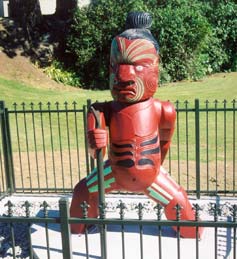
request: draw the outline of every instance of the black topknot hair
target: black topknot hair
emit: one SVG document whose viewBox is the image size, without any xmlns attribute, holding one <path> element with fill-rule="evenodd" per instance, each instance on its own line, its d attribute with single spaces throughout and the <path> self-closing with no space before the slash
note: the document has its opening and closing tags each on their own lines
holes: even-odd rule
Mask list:
<svg viewBox="0 0 237 259">
<path fill-rule="evenodd" d="M 158 43 L 151 33 L 149 29 L 151 26 L 152 22 L 152 18 L 150 14 L 146 12 L 142 12 L 134 11 L 128 13 L 126 21 L 126 30 L 119 35 L 122 37 L 124 37 L 131 40 L 139 38 L 148 40 L 153 44 L 156 49 L 157 53 L 159 52 L 159 45 Z"/>
<path fill-rule="evenodd" d="M 151 27 L 152 21 L 152 17 L 150 13 L 144 12 L 132 11 L 134 12 L 129 12 L 126 19 L 126 29 L 144 29 L 148 29 Z"/>
</svg>

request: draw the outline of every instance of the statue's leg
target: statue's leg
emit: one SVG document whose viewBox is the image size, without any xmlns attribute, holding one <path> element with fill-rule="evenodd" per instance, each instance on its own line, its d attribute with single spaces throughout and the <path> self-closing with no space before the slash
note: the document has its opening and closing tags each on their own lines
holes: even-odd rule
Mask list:
<svg viewBox="0 0 237 259">
<path fill-rule="evenodd" d="M 179 186 L 170 176 L 162 166 L 160 172 L 158 176 L 154 182 L 147 188 L 145 192 L 150 198 L 164 206 L 165 213 L 167 220 L 176 220 L 177 215 L 175 207 L 178 203 L 181 207 L 180 214 L 180 220 L 195 220 L 195 213 L 189 200 L 188 199 L 187 194 L 182 187 Z M 185 238 L 196 238 L 196 227 L 180 227 L 180 235 Z M 199 227 L 198 232 L 198 238 L 201 238 L 202 233 L 204 228 Z M 173 228 L 176 230 L 178 228 Z"/>
<path fill-rule="evenodd" d="M 83 179 L 75 186 L 72 199 L 70 210 L 70 216 L 73 217 L 83 218 L 83 213 L 81 205 L 84 201 L 89 205 L 87 217 L 91 218 L 95 218 L 99 215 L 98 208 L 98 180 L 97 171 L 95 168 L 90 175 Z M 106 193 L 112 190 L 116 189 L 116 185 L 111 168 L 107 160 L 104 165 L 104 177 L 105 191 Z M 72 233 L 84 233 L 85 229 L 85 224 L 71 224 L 71 229 Z"/>
</svg>

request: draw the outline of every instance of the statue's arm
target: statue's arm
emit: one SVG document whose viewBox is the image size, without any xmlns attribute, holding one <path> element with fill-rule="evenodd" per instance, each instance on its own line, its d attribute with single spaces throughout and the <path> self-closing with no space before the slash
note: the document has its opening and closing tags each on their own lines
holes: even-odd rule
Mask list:
<svg viewBox="0 0 237 259">
<path fill-rule="evenodd" d="M 167 101 L 162 101 L 161 104 L 160 122 L 159 129 L 160 140 L 161 158 L 161 164 L 162 164 L 166 156 L 170 146 L 175 126 L 176 114 L 175 108 L 174 108 L 173 104 Z"/>
</svg>

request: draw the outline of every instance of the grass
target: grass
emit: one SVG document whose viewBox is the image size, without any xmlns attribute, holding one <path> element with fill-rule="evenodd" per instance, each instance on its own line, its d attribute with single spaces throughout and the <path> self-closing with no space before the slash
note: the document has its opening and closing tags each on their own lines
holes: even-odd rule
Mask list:
<svg viewBox="0 0 237 259">
<path fill-rule="evenodd" d="M 69 108 L 75 100 L 77 104 L 77 108 L 82 108 L 86 103 L 89 98 L 93 102 L 97 100 L 100 101 L 111 100 L 110 91 L 108 90 L 101 91 L 97 90 L 86 90 L 67 87 L 58 89 L 49 89 L 29 86 L 12 80 L 8 80 L 0 77 L 0 100 L 4 100 L 10 111 L 14 108 L 13 103 L 18 103 L 17 109 L 22 109 L 22 103 L 26 103 L 26 110 L 31 108 L 30 103 L 34 103 L 34 109 L 39 109 L 38 103 L 42 103 L 42 109 L 48 109 L 47 103 L 51 102 L 51 109 L 55 109 L 55 103 L 59 101 L 59 108 L 65 109 L 65 101 L 69 103 Z M 187 99 L 189 102 L 189 106 L 193 108 L 194 99 L 199 98 L 201 106 L 205 106 L 205 101 L 209 100 L 211 106 L 215 106 L 215 100 L 219 100 L 218 107 L 223 107 L 223 99 L 227 100 L 227 107 L 233 107 L 231 101 L 237 97 L 237 73 L 222 73 L 207 77 L 197 82 L 190 82 L 188 81 L 168 84 L 160 86 L 154 97 L 163 100 L 170 100 L 172 103 L 179 99 L 179 107 L 183 108 Z M 173 142 L 180 141 L 180 147 L 183 143 L 185 149 L 185 140 L 187 133 L 189 136 L 190 145 L 195 145 L 194 130 L 194 115 L 189 116 L 188 132 L 184 135 L 185 129 L 185 114 L 180 114 L 179 126 L 181 133 L 177 141 L 177 134 L 174 135 Z M 41 122 L 41 118 L 39 114 L 33 117 L 29 113 L 26 118 L 18 116 L 18 123 L 24 133 L 25 130 L 31 132 L 30 136 L 32 137 L 32 120 L 34 118 L 36 131 L 41 135 L 41 123 L 48 125 L 48 118 L 45 118 L 46 122 Z M 221 113 L 218 117 L 218 125 L 222 132 L 218 138 L 218 143 L 223 143 L 226 141 L 231 144 L 233 133 L 232 127 L 227 127 L 227 137 L 224 137 L 223 115 Z M 212 113 L 212 118 L 209 123 L 209 128 L 212 128 L 213 135 L 208 140 L 215 143 L 214 134 L 215 129 L 213 124 L 215 120 Z M 58 127 L 57 113 L 52 118 L 52 126 L 56 131 Z M 70 132 L 74 132 L 74 119 L 72 114 L 69 118 L 70 128 Z M 61 118 L 60 125 L 64 134 L 66 127 L 66 120 Z M 232 123 L 232 114 L 227 114 L 227 123 Z M 82 117 L 78 123 L 79 130 L 83 130 Z M 205 127 L 201 127 L 201 131 L 202 139 L 206 135 L 205 131 Z M 189 153 L 191 159 L 195 159 L 195 150 Z M 28 122 L 29 129 L 25 129 L 24 120 Z M 16 127 L 12 126 L 13 136 L 17 131 Z M 55 143 L 55 149 L 59 146 L 58 139 Z M 205 125 L 205 119 L 202 119 L 201 125 Z M 25 138 L 21 137 L 20 141 L 25 143 Z M 47 137 L 49 140 L 51 135 L 48 131 Z M 67 136 L 61 138 L 67 142 Z M 33 146 L 29 150 L 33 150 L 34 144 L 31 140 Z M 14 123 L 10 123 L 16 125 L 13 117 L 12 119 Z M 187 152 L 181 152 L 182 155 Z M 22 148 L 25 145 L 21 144 Z"/>
<path fill-rule="evenodd" d="M 5 101 L 6 105 L 9 107 L 14 103 L 22 104 L 22 102 L 29 103 L 37 103 L 41 102 L 45 104 L 48 102 L 54 103 L 56 102 L 63 103 L 66 101 L 70 103 L 76 101 L 80 107 L 81 106 L 86 103 L 86 99 L 91 99 L 93 103 L 96 100 L 100 101 L 111 100 L 110 90 L 99 91 L 97 90 L 87 90 L 71 88 L 59 89 L 48 89 L 33 87 L 11 80 L 4 79 L 0 75 L 0 99 Z M 158 98 L 162 100 L 169 100 L 173 102 L 177 100 L 182 102 L 186 100 L 193 102 L 197 97 L 202 104 L 207 99 L 212 102 L 217 99 L 221 101 L 225 99 L 230 101 L 237 97 L 237 73 L 221 73 L 203 79 L 197 82 L 191 82 L 187 81 L 162 85 L 155 94 L 155 98 Z"/>
<path fill-rule="evenodd" d="M 25 175 L 31 172 L 50 172 L 55 170 L 57 172 L 71 172 L 70 166 L 77 166 L 76 160 L 80 158 L 80 167 L 78 162 L 78 168 L 71 168 L 77 177 L 78 171 L 85 172 L 85 168 L 83 124 L 82 117 L 74 118 L 75 114 L 71 113 L 68 117 L 68 122 L 66 113 L 60 115 L 60 127 L 58 121 L 57 113 L 52 114 L 52 125 L 49 121 L 49 114 L 45 112 L 43 122 L 40 114 L 33 115 L 29 113 L 27 114 L 19 114 L 17 118 L 20 129 L 17 130 L 14 116 L 11 117 L 11 129 L 13 146 L 15 170 L 20 174 L 21 170 Z M 202 173 L 208 168 L 213 175 L 209 176 L 214 179 L 220 162 L 225 165 L 218 170 L 222 179 L 226 169 L 231 173 L 234 169 L 234 149 L 236 141 L 233 137 L 235 133 L 233 125 L 233 112 L 228 113 L 225 121 L 223 112 L 218 112 L 217 118 L 214 111 L 209 115 L 208 129 L 210 130 L 207 132 L 205 113 L 200 114 L 201 120 L 200 147 L 202 167 Z M 0 77 L 0 100 L 4 100 L 10 111 L 14 108 L 13 103 L 17 103 L 19 110 L 22 103 L 26 103 L 28 108 L 30 108 L 30 103 L 35 103 L 34 109 L 38 109 L 38 103 L 43 102 L 42 109 L 47 109 L 47 103 L 49 102 L 53 105 L 58 101 L 63 108 L 65 101 L 71 104 L 76 100 L 78 109 L 87 103 L 87 99 L 102 101 L 111 100 L 110 90 L 96 91 L 71 88 L 67 87 L 58 89 L 50 89 L 34 87 Z M 223 73 L 207 77 L 197 82 L 181 82 L 162 85 L 155 94 L 155 98 L 175 102 L 179 100 L 182 107 L 185 105 L 184 101 L 188 100 L 191 107 L 193 107 L 194 101 L 198 97 L 201 106 L 205 106 L 205 101 L 209 99 L 210 105 L 215 106 L 215 100 L 219 100 L 218 106 L 223 107 L 223 100 L 227 100 L 228 106 L 232 106 L 231 101 L 237 97 L 237 73 Z M 179 126 L 180 132 L 177 132 L 177 126 L 172 142 L 171 154 L 172 166 L 171 171 L 175 173 L 176 178 L 187 176 L 186 170 L 195 173 L 195 144 L 194 113 L 188 114 L 188 127 L 186 127 L 185 119 L 185 113 L 180 113 L 179 120 Z M 75 135 L 75 123 L 78 123 L 78 132 L 80 132 L 80 136 Z M 78 155 L 77 148 L 77 143 L 80 148 L 80 155 Z M 18 150 L 18 142 L 19 140 L 21 150 Z M 18 130 L 21 137 L 18 138 Z M 235 181 L 231 177 L 230 182 Z M 44 126 L 42 131 L 42 122 Z M 74 180 L 70 182 L 75 182 L 78 180 Z M 188 137 L 188 145 L 186 141 Z M 43 177 L 41 181 L 45 181 Z"/>
<path fill-rule="evenodd" d="M 47 89 L 34 87 L 20 83 L 16 81 L 10 80 L 5 79 L 0 77 L 0 91 L 1 95 L 0 99 L 5 101 L 6 106 L 10 107 L 14 103 L 20 104 L 24 102 L 28 104 L 33 103 L 37 104 L 41 102 L 46 105 L 49 102 L 55 103 L 56 102 L 63 103 L 66 101 L 70 102 L 79 100 L 80 104 L 84 104 L 90 91 L 86 91 L 79 89 L 76 92 L 75 89 L 70 90 L 69 91 L 67 87 L 65 90 L 59 89 Z"/>
</svg>

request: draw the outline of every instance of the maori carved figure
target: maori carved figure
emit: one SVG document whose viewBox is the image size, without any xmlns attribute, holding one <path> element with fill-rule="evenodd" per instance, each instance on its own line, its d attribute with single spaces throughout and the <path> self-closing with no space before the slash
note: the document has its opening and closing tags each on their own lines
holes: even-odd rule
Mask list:
<svg viewBox="0 0 237 259">
<path fill-rule="evenodd" d="M 162 166 L 171 142 L 175 124 L 176 114 L 174 106 L 169 102 L 152 98 L 158 86 L 158 77 L 159 47 L 157 42 L 152 35 L 149 29 L 152 21 L 151 17 L 148 13 L 140 12 L 132 12 L 127 15 L 126 30 L 114 38 L 111 46 L 110 69 L 110 85 L 113 101 L 92 104 L 94 110 L 99 111 L 101 128 L 96 128 L 96 121 L 92 109 L 88 113 L 88 127 L 87 132 L 91 155 L 96 158 L 96 150 L 101 149 L 105 150 L 109 141 L 109 158 L 104 164 L 104 171 L 105 193 L 118 190 L 143 193 L 156 202 L 164 206 L 165 216 L 170 220 L 176 220 L 176 212 L 175 207 L 178 203 L 181 207 L 180 216 L 181 220 L 195 220 L 195 215 L 186 193 L 170 176 Z M 91 174 L 82 180 L 75 186 L 70 211 L 71 217 L 83 217 L 80 205 L 84 200 L 89 204 L 88 217 L 98 217 L 98 181 L 96 168 Z M 196 227 L 180 227 L 181 236 L 187 238 L 196 238 Z M 72 233 L 83 233 L 85 229 L 85 224 L 71 224 Z M 198 236 L 201 237 L 203 229 L 199 228 Z"/>
</svg>

